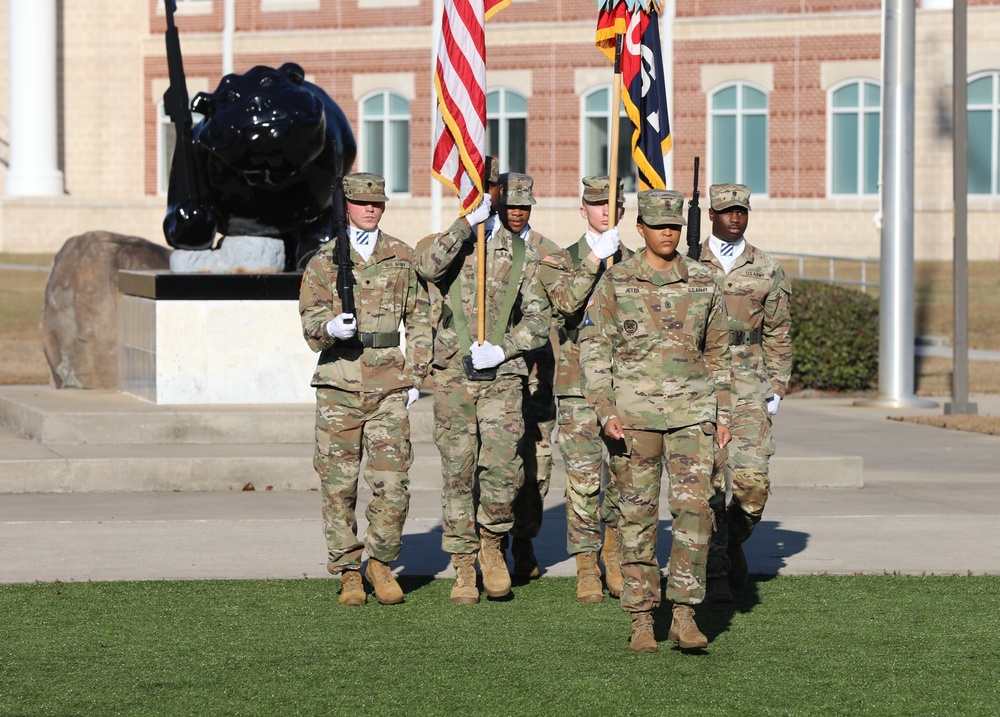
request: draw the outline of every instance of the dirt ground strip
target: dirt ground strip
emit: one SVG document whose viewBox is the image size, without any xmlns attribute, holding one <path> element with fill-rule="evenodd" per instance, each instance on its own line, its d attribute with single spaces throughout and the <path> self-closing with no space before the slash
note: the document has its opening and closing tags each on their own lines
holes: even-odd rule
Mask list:
<svg viewBox="0 0 1000 717">
<path fill-rule="evenodd" d="M 984 415 L 943 415 L 941 416 L 890 416 L 889 419 L 921 425 L 932 426 L 962 431 L 982 433 L 989 435 L 1000 435 L 1000 416 Z"/>
</svg>

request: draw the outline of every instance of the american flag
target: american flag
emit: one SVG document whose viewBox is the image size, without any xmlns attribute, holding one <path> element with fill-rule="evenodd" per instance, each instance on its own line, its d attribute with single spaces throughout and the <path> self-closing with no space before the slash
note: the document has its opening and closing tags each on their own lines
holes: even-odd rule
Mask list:
<svg viewBox="0 0 1000 717">
<path fill-rule="evenodd" d="M 432 172 L 437 179 L 454 190 L 460 198 L 462 216 L 478 205 L 483 192 L 483 177 L 485 173 L 486 124 L 486 82 L 485 21 L 510 4 L 511 0 L 445 0 L 434 81 L 437 98 L 437 111 L 435 116 L 432 155 Z"/>
</svg>

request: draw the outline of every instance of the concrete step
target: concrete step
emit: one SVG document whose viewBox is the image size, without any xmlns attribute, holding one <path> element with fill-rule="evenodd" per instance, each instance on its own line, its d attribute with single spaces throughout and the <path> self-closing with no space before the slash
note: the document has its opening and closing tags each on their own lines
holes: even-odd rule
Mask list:
<svg viewBox="0 0 1000 717">
<path fill-rule="evenodd" d="M 319 484 L 313 466 L 313 448 L 311 444 L 275 444 L 105 445 L 68 445 L 42 446 L 25 439 L 11 440 L 9 436 L 0 442 L 0 493 L 63 492 L 174 491 L 239 491 L 250 485 L 256 490 L 315 490 Z M 410 471 L 411 490 L 440 491 L 440 457 L 432 444 L 414 444 L 414 461 Z"/>
<path fill-rule="evenodd" d="M 56 390 L 45 386 L 0 387 L 0 427 L 43 445 L 92 445 L 209 444 L 262 444 L 311 443 L 314 439 L 315 406 L 307 404 L 159 406 L 116 391 Z M 411 407 L 411 439 L 415 442 L 433 442 L 433 401 L 426 395 Z"/>
<path fill-rule="evenodd" d="M 57 390 L 46 387 L 0 387 L 0 493 L 131 491 L 240 491 L 249 483 L 259 490 L 313 490 L 319 486 L 312 466 L 314 406 L 308 405 L 268 406 L 251 405 L 162 407 L 116 392 Z M 774 488 L 863 488 L 863 460 L 856 456 L 778 456 L 771 460 L 771 481 Z M 440 491 L 441 481 L 440 457 L 433 442 L 433 401 L 427 395 L 411 407 L 411 436 L 415 460 L 410 472 L 412 491 Z M 558 448 L 555 452 L 551 492 L 560 495 L 564 492 L 565 474 Z"/>
</svg>

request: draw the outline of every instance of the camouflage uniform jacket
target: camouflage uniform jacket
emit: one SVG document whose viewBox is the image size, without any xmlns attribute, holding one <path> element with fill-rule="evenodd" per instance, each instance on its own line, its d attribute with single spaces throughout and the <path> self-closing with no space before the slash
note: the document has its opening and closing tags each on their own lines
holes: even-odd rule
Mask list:
<svg viewBox="0 0 1000 717">
<path fill-rule="evenodd" d="M 557 323 L 560 327 L 560 347 L 555 380 L 555 395 L 583 397 L 583 384 L 579 360 L 579 335 L 584 316 L 584 308 L 605 270 L 604 262 L 595 263 L 587 258 L 591 251 L 585 233 L 576 244 L 542 258 L 539 272 L 540 280 L 552 306 L 553 315 L 561 317 Z M 622 245 L 614 257 L 616 264 L 632 255 L 631 251 Z M 574 263 L 574 254 L 579 260 Z"/>
<path fill-rule="evenodd" d="M 739 399 L 755 398 L 766 401 L 772 394 L 784 396 L 790 376 L 792 364 L 790 301 L 790 286 L 780 264 L 764 252 L 746 243 L 744 251 L 727 275 L 712 251 L 703 253 L 703 261 L 714 270 L 723 292 L 728 312 L 730 330 L 738 332 L 760 331 L 762 337 L 749 344 L 731 346 L 732 361 L 735 380 L 735 391 Z"/>
<path fill-rule="evenodd" d="M 682 255 L 671 269 L 660 273 L 649 266 L 643 252 L 639 252 L 608 270 L 601 279 L 588 306 L 582 329 L 581 356 L 585 395 L 603 425 L 610 417 L 617 416 L 625 429 L 664 430 L 708 422 L 728 425 L 731 414 L 730 391 L 732 376 L 725 305 L 711 269 Z"/>
<path fill-rule="evenodd" d="M 550 340 L 546 342 L 539 348 L 526 352 L 524 356 L 529 372 L 529 385 L 536 386 L 540 383 L 544 384 L 549 388 L 553 387 L 555 379 L 557 362 L 555 348 L 558 344 L 558 330 L 561 325 L 561 316 L 552 308 L 551 317 Z M 530 229 L 527 241 L 538 249 L 541 261 L 555 253 L 562 251 L 554 242 L 535 230 Z M 541 270 L 539 266 L 539 281 L 541 281 Z M 549 300 L 551 308 L 551 297 Z"/>
<path fill-rule="evenodd" d="M 398 347 L 364 348 L 341 341 L 329 335 L 325 325 L 343 311 L 336 287 L 339 266 L 335 240 L 325 244 L 309 262 L 304 272 L 300 292 L 299 309 L 305 338 L 311 349 L 322 353 L 312 381 L 312 386 L 329 386 L 356 392 L 420 386 L 426 373 L 431 353 L 431 337 L 427 288 L 417 276 L 414 251 L 403 242 L 380 231 L 372 254 L 367 262 L 352 248 L 357 330 L 368 333 L 390 333 L 398 331 L 401 320 L 406 330 L 406 355 Z"/>
<path fill-rule="evenodd" d="M 539 254 L 537 248 L 529 242 L 525 242 L 525 260 L 520 277 L 509 277 L 513 261 L 512 244 L 513 238 L 509 231 L 503 228 L 486 244 L 486 331 L 488 340 L 492 330 L 492 323 L 499 315 L 508 281 L 519 281 L 519 292 L 505 336 L 500 344 L 507 358 L 498 368 L 498 374 L 528 375 L 523 352 L 542 346 L 549 337 L 550 323 L 549 304 L 537 281 Z M 460 280 L 462 303 L 472 341 L 476 338 L 477 312 L 477 261 L 475 239 L 472 230 L 464 219 L 457 219 L 448 230 L 438 235 L 418 257 L 417 270 L 420 277 L 435 284 L 442 298 L 443 307 L 434 337 L 434 352 L 433 365 L 438 368 L 460 368 L 462 357 L 468 353 L 468 346 L 460 346 L 451 315 L 449 292 L 453 281 Z"/>
</svg>

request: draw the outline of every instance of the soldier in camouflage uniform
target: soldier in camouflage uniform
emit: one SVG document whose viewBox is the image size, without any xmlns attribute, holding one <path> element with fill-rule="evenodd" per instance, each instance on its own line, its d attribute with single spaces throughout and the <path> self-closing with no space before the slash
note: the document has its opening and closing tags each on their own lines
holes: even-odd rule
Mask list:
<svg viewBox="0 0 1000 717">
<path fill-rule="evenodd" d="M 539 535 L 552 470 L 552 434 L 555 427 L 556 409 L 553 388 L 556 361 L 554 344 L 557 340 L 559 314 L 554 314 L 555 323 L 550 333 L 550 339 L 542 347 L 523 353 L 529 373 L 523 396 L 524 438 L 521 444 L 521 456 L 524 467 L 524 481 L 514 502 L 514 523 L 511 533 L 511 548 L 514 575 L 527 580 L 541 575 L 531 540 Z M 533 196 L 533 178 L 526 174 L 510 172 L 499 175 L 499 219 L 505 228 L 536 247 L 542 259 L 561 250 L 554 242 L 530 227 L 529 223 L 532 207 L 537 202 Z"/>
<path fill-rule="evenodd" d="M 559 446 L 566 470 L 567 551 L 577 560 L 577 600 L 584 603 L 602 602 L 604 598 L 597 558 L 599 550 L 604 565 L 609 592 L 616 598 L 620 595 L 622 583 L 617 534 L 618 516 L 616 488 L 606 480 L 601 427 L 594 411 L 584 398 L 579 359 L 579 335 L 584 316 L 584 307 L 605 270 L 608 256 L 619 262 L 633 253 L 621 245 L 617 227 L 609 229 L 609 178 L 605 176 L 584 177 L 581 215 L 587 222 L 587 230 L 575 244 L 544 257 L 541 262 L 540 277 L 560 326 L 560 346 L 554 388 L 558 401 Z M 619 177 L 617 196 L 617 223 L 624 217 L 624 185 Z M 606 487 L 603 504 L 599 501 L 603 482 Z M 603 546 L 601 536 L 602 520 L 606 527 Z"/>
<path fill-rule="evenodd" d="M 708 641 L 695 624 L 694 607 L 705 595 L 705 573 L 713 516 L 708 502 L 713 493 L 711 478 L 716 445 L 723 447 L 729 441 L 730 387 L 732 383 L 725 306 L 712 273 L 706 266 L 679 253 L 684 198 L 678 191 L 648 190 L 640 193 L 638 230 L 646 248 L 606 271 L 587 308 L 581 336 L 581 359 L 586 397 L 596 412 L 607 438 L 617 442 L 611 453 L 611 468 L 619 493 L 622 573 L 624 577 L 621 605 L 632 617 L 632 651 L 656 652 L 652 612 L 660 603 L 660 575 L 657 559 L 657 532 L 661 474 L 665 466 L 673 536 L 665 598 L 673 603 L 673 617 L 668 637 L 684 649 L 706 647 Z"/>
<path fill-rule="evenodd" d="M 717 492 L 712 502 L 716 515 L 716 531 L 713 536 L 708 567 L 708 602 L 732 602 L 730 587 L 741 587 L 747 580 L 747 566 L 742 546 L 760 520 L 769 492 L 768 466 L 775 449 L 771 428 L 772 419 L 787 388 L 792 362 L 790 331 L 790 286 L 779 263 L 762 251 L 746 242 L 744 235 L 750 209 L 750 189 L 742 184 L 719 184 L 710 187 L 710 217 L 713 229 L 707 244 L 711 251 L 702 259 L 717 275 L 727 307 L 732 361 L 735 379 L 733 420 L 729 425 L 734 439 L 727 449 L 727 468 L 731 475 L 732 501 L 727 510 L 725 503 L 725 479 L 717 480 Z"/>
<path fill-rule="evenodd" d="M 321 480 L 322 502 L 330 572 L 342 578 L 341 604 L 362 605 L 367 599 L 360 571 L 363 549 L 370 555 L 365 573 L 380 603 L 391 604 L 402 602 L 404 596 L 388 564 L 397 559 L 401 549 L 401 534 L 409 506 L 408 470 L 412 462 L 408 408 L 417 397 L 430 359 L 431 341 L 426 285 L 417 277 L 415 253 L 409 246 L 377 229 L 385 207 L 384 178 L 374 174 L 360 173 L 346 176 L 343 181 L 354 274 L 354 298 L 357 316 L 344 313 L 336 289 L 339 270 L 337 242 L 328 242 L 310 260 L 303 274 L 299 306 L 304 336 L 310 347 L 321 354 L 312 382 L 317 395 L 315 468 Z M 364 477 L 374 495 L 365 513 L 369 524 L 362 543 L 357 540 L 356 504 L 361 457 L 367 455 Z M 406 352 L 401 351 L 399 327 L 402 320 L 406 333 Z"/>
<path fill-rule="evenodd" d="M 500 542 L 513 525 L 512 504 L 525 476 L 518 446 L 523 435 L 522 386 L 528 372 L 522 353 L 541 346 L 547 340 L 550 324 L 549 304 L 537 281 L 538 249 L 498 224 L 486 244 L 486 341 L 473 343 L 469 328 L 477 325 L 477 259 L 474 227 L 490 217 L 492 201 L 487 193 L 478 207 L 431 241 L 418 258 L 418 274 L 436 285 L 443 303 L 434 338 L 434 356 L 435 440 L 442 459 L 443 550 L 451 554 L 457 577 L 450 601 L 457 603 L 478 603 L 475 569 L 476 551 L 486 593 L 494 599 L 509 594 L 511 581 Z M 462 358 L 468 357 L 476 371 L 497 370 L 493 380 L 475 380 L 467 374 Z"/>
</svg>

